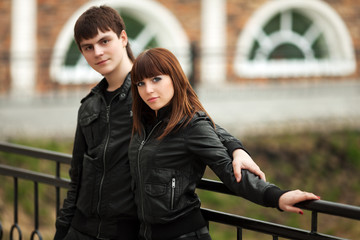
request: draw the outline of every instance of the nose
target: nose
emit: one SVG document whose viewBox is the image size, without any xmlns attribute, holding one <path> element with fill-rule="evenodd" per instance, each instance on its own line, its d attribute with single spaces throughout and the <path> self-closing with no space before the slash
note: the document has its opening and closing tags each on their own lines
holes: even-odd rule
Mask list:
<svg viewBox="0 0 360 240">
<path fill-rule="evenodd" d="M 151 93 L 154 92 L 153 87 L 151 83 L 147 83 L 145 86 L 145 89 L 147 93 Z"/>
<path fill-rule="evenodd" d="M 103 50 L 100 46 L 96 46 L 95 44 L 94 48 L 94 52 L 96 56 L 102 56 L 103 54 Z"/>
</svg>

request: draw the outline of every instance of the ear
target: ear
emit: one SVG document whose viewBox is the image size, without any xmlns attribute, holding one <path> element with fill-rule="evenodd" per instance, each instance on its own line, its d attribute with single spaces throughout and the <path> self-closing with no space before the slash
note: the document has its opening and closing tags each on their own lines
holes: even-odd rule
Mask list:
<svg viewBox="0 0 360 240">
<path fill-rule="evenodd" d="M 128 38 L 126 33 L 125 30 L 122 30 L 122 31 L 119 37 L 121 40 L 124 48 L 125 47 L 126 47 L 128 42 Z"/>
</svg>

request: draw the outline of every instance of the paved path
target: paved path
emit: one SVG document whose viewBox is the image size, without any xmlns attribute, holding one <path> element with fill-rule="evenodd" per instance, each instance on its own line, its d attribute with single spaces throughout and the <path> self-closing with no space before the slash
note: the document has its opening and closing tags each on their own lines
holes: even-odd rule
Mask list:
<svg viewBox="0 0 360 240">
<path fill-rule="evenodd" d="M 202 102 L 215 121 L 235 135 L 257 134 L 284 131 L 301 131 L 305 128 L 311 128 L 317 130 L 325 130 L 329 128 L 341 128 L 348 126 L 360 128 L 360 81 L 349 81 L 337 83 L 333 82 L 323 83 L 317 83 L 255 85 L 228 85 L 221 88 L 216 88 L 205 85 L 196 87 L 198 94 Z M 28 100 L 13 100 L 0 96 L 0 140 L 5 140 L 10 137 L 73 137 L 75 129 L 77 112 L 80 100 L 86 93 L 83 92 L 69 96 L 45 97 Z"/>
<path fill-rule="evenodd" d="M 215 120 L 225 126 L 230 132 L 238 135 L 247 134 L 254 134 L 269 133 L 279 131 L 300 131 L 307 127 L 316 130 L 325 130 L 330 127 L 333 128 L 342 128 L 345 126 L 360 127 L 360 81 L 352 81 L 337 83 L 332 82 L 312 84 L 307 83 L 299 84 L 253 86 L 229 86 L 225 89 L 220 90 L 201 88 L 198 93 L 205 107 Z"/>
</svg>

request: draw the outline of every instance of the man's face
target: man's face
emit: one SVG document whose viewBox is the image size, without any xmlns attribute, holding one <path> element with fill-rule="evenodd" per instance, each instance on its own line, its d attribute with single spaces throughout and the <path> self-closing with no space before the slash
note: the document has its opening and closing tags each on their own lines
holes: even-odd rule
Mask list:
<svg viewBox="0 0 360 240">
<path fill-rule="evenodd" d="M 127 39 L 126 33 L 123 31 L 119 38 L 114 31 L 110 31 L 104 32 L 98 31 L 98 35 L 90 39 L 82 40 L 80 43 L 81 50 L 83 55 L 90 66 L 105 77 L 120 69 L 121 63 L 123 59 L 127 55 L 126 51 Z"/>
</svg>

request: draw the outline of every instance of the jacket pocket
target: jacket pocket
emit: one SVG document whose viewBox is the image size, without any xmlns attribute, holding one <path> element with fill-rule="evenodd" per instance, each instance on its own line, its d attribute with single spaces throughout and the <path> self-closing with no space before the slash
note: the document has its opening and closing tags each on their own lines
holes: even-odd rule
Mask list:
<svg viewBox="0 0 360 240">
<path fill-rule="evenodd" d="M 100 128 L 100 124 L 98 120 L 99 118 L 99 113 L 94 113 L 94 114 L 86 116 L 84 116 L 79 119 L 79 123 L 81 127 L 83 133 L 85 137 L 87 143 L 90 149 L 96 147 L 99 143 L 97 140 L 101 139 Z"/>
<path fill-rule="evenodd" d="M 144 203 L 152 216 L 162 217 L 166 217 L 169 213 L 169 211 L 176 209 L 176 204 L 180 193 L 179 188 L 177 184 L 176 170 L 160 169 L 153 169 L 151 172 L 153 173 L 145 184 L 145 188 L 146 198 Z"/>
<path fill-rule="evenodd" d="M 96 165 L 98 160 L 91 157 L 85 154 L 84 155 L 81 178 L 80 189 L 77 202 L 77 206 L 82 212 L 84 214 L 88 216 L 95 213 L 96 211 L 96 207 L 94 207 L 94 198 L 95 194 L 94 192 L 96 188 Z"/>
</svg>

